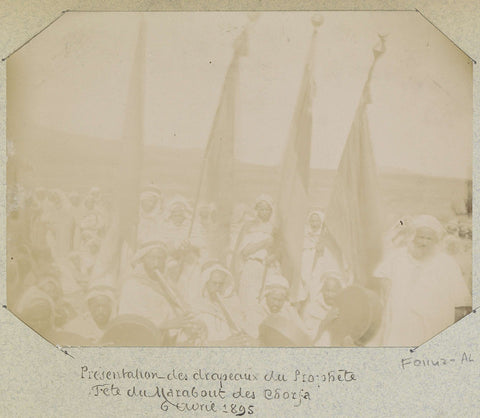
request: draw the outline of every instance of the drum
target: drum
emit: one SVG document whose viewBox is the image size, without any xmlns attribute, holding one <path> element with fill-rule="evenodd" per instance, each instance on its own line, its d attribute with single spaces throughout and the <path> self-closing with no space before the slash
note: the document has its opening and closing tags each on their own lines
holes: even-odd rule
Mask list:
<svg viewBox="0 0 480 418">
<path fill-rule="evenodd" d="M 332 346 L 344 346 L 347 337 L 356 346 L 363 346 L 369 342 L 376 334 L 380 327 L 382 316 L 382 307 L 379 296 L 374 292 L 359 286 L 354 285 L 346 288 L 335 297 L 335 305 L 339 311 L 338 316 L 330 325 L 329 330 L 331 337 Z"/>
<path fill-rule="evenodd" d="M 103 336 L 100 340 L 99 345 L 112 346 L 157 346 L 162 345 L 162 337 L 152 322 L 145 318 L 137 315 L 125 314 L 127 315 L 120 315 L 112 321 L 106 330 Z"/>
<path fill-rule="evenodd" d="M 272 314 L 265 319 L 259 326 L 259 338 L 261 345 L 273 347 L 303 347 L 312 346 L 312 341 L 308 335 L 302 330 L 298 326 L 295 322 L 277 314 Z"/>
</svg>

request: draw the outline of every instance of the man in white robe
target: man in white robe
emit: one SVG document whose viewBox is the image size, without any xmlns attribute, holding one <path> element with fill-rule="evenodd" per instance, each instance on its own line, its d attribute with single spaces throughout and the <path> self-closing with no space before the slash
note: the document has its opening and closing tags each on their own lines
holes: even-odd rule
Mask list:
<svg viewBox="0 0 480 418">
<path fill-rule="evenodd" d="M 175 256 L 179 253 L 183 252 L 186 248 L 190 246 L 189 235 L 190 226 L 191 222 L 192 210 L 188 202 L 184 197 L 177 195 L 171 199 L 167 206 L 165 214 L 165 220 L 162 226 L 161 236 L 161 240 L 166 243 L 169 253 Z"/>
<path fill-rule="evenodd" d="M 324 218 L 324 214 L 320 211 L 312 211 L 308 216 L 305 229 L 304 244 L 302 260 L 302 277 L 305 283 L 309 283 L 316 259 L 317 246 L 321 238 L 322 227 Z"/>
<path fill-rule="evenodd" d="M 94 198 L 89 195 L 84 199 L 81 218 L 79 225 L 80 233 L 80 247 L 82 246 L 84 239 L 83 239 L 85 235 L 94 235 L 99 237 L 103 237 L 106 229 L 106 220 L 105 213 L 97 207 Z"/>
<path fill-rule="evenodd" d="M 288 327 L 294 327 L 303 333 L 308 334 L 303 321 L 296 310 L 289 301 L 290 286 L 286 278 L 277 273 L 272 272 L 267 275 L 264 291 L 259 305 L 253 310 L 245 312 L 247 319 L 248 330 L 251 336 L 255 338 L 259 338 L 259 327 L 268 317 L 275 315 L 278 321 L 283 322 L 286 332 Z"/>
<path fill-rule="evenodd" d="M 68 332 L 80 335 L 86 340 L 86 345 L 94 345 L 101 344 L 101 338 L 109 324 L 114 318 L 116 314 L 116 306 L 117 296 L 112 277 L 105 277 L 94 282 L 89 289 L 86 298 L 86 305 L 77 316 L 63 326 L 62 330 Z"/>
<path fill-rule="evenodd" d="M 201 277 L 200 293 L 194 306 L 194 311 L 195 319 L 201 321 L 205 326 L 201 344 L 208 346 L 241 346 L 248 345 L 249 339 L 243 328 L 245 324 L 245 321 L 241 311 L 239 301 L 234 291 L 234 282 L 231 273 L 219 263 L 214 262 L 205 264 Z"/>
<path fill-rule="evenodd" d="M 331 270 L 324 273 L 316 284 L 316 288 L 312 288 L 302 312 L 302 318 L 309 333 L 316 346 L 331 346 L 331 341 L 329 333 L 327 328 L 331 319 L 335 317 L 336 308 L 334 302 L 335 298 L 347 284 L 343 275 L 337 270 Z"/>
<path fill-rule="evenodd" d="M 144 188 L 140 196 L 140 203 L 138 227 L 137 233 L 139 242 L 143 242 L 157 240 L 162 240 L 163 208 L 163 198 L 160 190 L 154 185 L 150 185 Z"/>
<path fill-rule="evenodd" d="M 175 332 L 169 332 L 194 327 L 191 316 L 185 312 L 180 312 L 176 303 L 182 304 L 165 291 L 165 284 L 164 272 L 167 253 L 167 248 L 165 244 L 160 242 L 148 242 L 141 247 L 134 258 L 135 267 L 133 277 L 128 278 L 123 284 L 118 303 L 118 317 L 125 315 L 133 315 L 147 319 L 159 330 L 165 333 L 163 344 L 172 344 L 169 338 L 174 336 Z"/>
<path fill-rule="evenodd" d="M 273 211 L 273 201 L 268 195 L 260 195 L 255 202 L 256 219 L 246 222 L 239 234 L 234 254 L 234 267 L 237 277 L 239 277 L 238 286 L 238 294 L 243 306 L 247 309 L 256 309 L 259 301 L 266 276 L 271 264 L 275 245 L 274 234 Z"/>
<path fill-rule="evenodd" d="M 312 211 L 307 218 L 307 223 L 305 233 L 303 254 L 302 255 L 302 282 L 303 287 L 306 291 L 306 297 L 316 292 L 322 279 L 323 274 L 328 271 L 340 271 L 339 263 L 327 246 L 325 240 L 323 225 L 324 215 L 322 211 Z"/>
<path fill-rule="evenodd" d="M 52 299 L 46 292 L 37 286 L 29 286 L 25 291 L 19 300 L 17 304 L 13 306 L 13 312 L 22 320 L 35 331 L 47 339 L 51 339 L 55 329 L 54 320 L 55 303 Z"/>
<path fill-rule="evenodd" d="M 198 249 L 200 259 L 203 260 L 218 256 L 221 252 L 222 248 L 219 248 L 218 231 L 218 226 L 215 219 L 216 209 L 214 204 L 200 203 L 198 205 L 198 216 L 193 225 L 191 237 L 191 242 L 193 242 Z"/>
<path fill-rule="evenodd" d="M 55 324 L 55 318 L 56 304 L 48 294 L 38 286 L 30 286 L 25 292 L 17 305 L 13 307 L 13 311 L 30 327 L 43 337 L 52 343 L 60 346 L 73 345 L 83 346 L 86 345 L 86 340 L 78 334 L 64 331 Z"/>
<path fill-rule="evenodd" d="M 166 211 L 165 218 L 162 228 L 162 240 L 167 244 L 169 256 L 175 259 L 179 262 L 179 281 L 182 287 L 190 289 L 193 287 L 198 287 L 198 283 L 194 283 L 198 279 L 201 260 L 201 250 L 204 241 L 197 235 L 193 229 L 191 231 L 192 210 L 188 202 L 184 197 L 177 195 L 170 201 Z"/>
<path fill-rule="evenodd" d="M 426 215 L 420 215 L 413 219 L 415 234 L 408 246 L 399 248 L 391 252 L 383 262 L 379 265 L 374 273 L 375 277 L 386 279 L 390 288 L 387 300 L 387 316 L 385 324 L 384 346 L 417 346 L 425 342 L 455 322 L 455 312 L 457 308 L 471 305 L 471 295 L 464 282 L 459 266 L 452 257 L 442 252 L 439 245 L 444 233 L 444 229 L 438 220 L 432 216 Z"/>
</svg>

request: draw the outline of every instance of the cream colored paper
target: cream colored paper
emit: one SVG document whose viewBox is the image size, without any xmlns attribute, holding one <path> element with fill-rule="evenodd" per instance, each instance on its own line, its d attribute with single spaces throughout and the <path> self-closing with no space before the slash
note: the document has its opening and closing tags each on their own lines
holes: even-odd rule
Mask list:
<svg viewBox="0 0 480 418">
<path fill-rule="evenodd" d="M 475 394 L 478 390 L 478 321 L 475 313 L 470 315 L 412 354 L 406 349 L 178 349 L 171 348 L 117 349 L 108 348 L 66 349 L 70 356 L 55 348 L 22 324 L 9 312 L 2 310 L 2 342 L 4 377 L 0 404 L 6 416 L 17 415 L 27 416 L 55 414 L 69 416 L 103 416 L 115 413 L 125 416 L 145 414 L 156 416 L 161 414 L 158 401 L 150 399 L 107 398 L 94 396 L 90 388 L 92 383 L 82 378 L 82 368 L 110 370 L 128 369 L 159 370 L 166 374 L 174 368 L 191 374 L 196 369 L 254 372 L 261 378 L 271 369 L 286 374 L 289 380 L 287 387 L 294 391 L 301 387 L 309 388 L 312 400 L 305 400 L 297 408 L 292 401 L 264 400 L 263 388 L 277 386 L 260 382 L 253 385 L 256 393 L 255 415 L 266 416 L 277 413 L 289 416 L 334 415 L 352 415 L 381 416 L 393 414 L 400 415 L 449 415 L 472 414 L 478 404 Z M 475 59 L 478 55 L 475 43 L 478 19 L 473 4 L 467 3 L 441 8 L 433 4 L 376 4 L 372 3 L 370 9 L 418 9 Z M 23 5 L 17 4 L 5 6 L 2 56 L 6 56 L 55 18 L 63 9 L 52 3 L 30 3 Z M 328 385 L 312 386 L 290 382 L 298 369 L 303 374 L 321 374 L 330 370 L 347 369 L 355 372 L 358 380 L 350 385 Z M 443 366 L 413 366 L 406 363 L 415 359 L 435 361 L 446 358 L 447 364 Z M 350 9 L 352 4 L 310 4 L 308 9 Z M 162 9 L 163 4 L 138 5 L 137 11 Z M 273 9 L 293 9 L 292 4 L 268 4 Z M 99 10 L 98 5 L 81 3 L 81 10 Z M 473 306 L 477 306 L 477 289 L 474 269 L 473 291 L 474 295 Z M 223 5 L 208 4 L 207 8 L 219 10 Z M 476 86 L 478 72 L 474 64 L 474 82 Z M 65 6 L 75 11 L 76 6 L 69 4 Z M 122 390 L 130 385 L 121 382 Z M 254 6 L 245 4 L 245 10 Z M 110 10 L 119 10 L 115 4 Z M 105 10 L 106 4 L 102 3 L 101 10 Z M 474 236 L 478 226 L 474 223 Z M 5 93 L 2 97 L 4 111 Z M 5 75 L 5 63 L 1 68 Z M 479 152 L 474 146 L 474 155 Z"/>
</svg>

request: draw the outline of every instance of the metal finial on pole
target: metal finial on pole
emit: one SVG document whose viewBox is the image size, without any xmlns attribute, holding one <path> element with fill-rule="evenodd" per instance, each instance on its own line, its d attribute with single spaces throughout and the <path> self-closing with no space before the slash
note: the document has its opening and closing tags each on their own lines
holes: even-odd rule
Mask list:
<svg viewBox="0 0 480 418">
<path fill-rule="evenodd" d="M 222 98 L 225 94 L 225 90 L 227 85 L 227 79 L 232 83 L 232 78 L 237 75 L 237 67 L 239 58 L 246 55 L 248 51 L 247 41 L 248 33 L 261 15 L 257 12 L 247 14 L 248 22 L 234 41 L 233 44 L 233 56 L 229 67 L 228 67 L 224 82 L 220 99 L 220 107 Z M 200 197 L 202 189 L 207 162 L 207 158 L 210 150 L 213 145 L 212 136 L 208 142 L 203 156 L 200 174 L 198 182 L 193 211 L 188 233 L 188 239 L 190 239 L 192 234 L 197 214 Z M 214 128 L 218 115 L 219 110 L 218 107 L 215 116 L 212 129 Z"/>
<path fill-rule="evenodd" d="M 306 64 L 305 71 L 313 72 L 314 62 L 314 52 L 316 47 L 318 28 L 323 24 L 324 20 L 323 15 L 316 13 L 311 18 L 311 22 L 314 30 L 312 34 L 310 48 L 307 56 L 307 60 Z M 310 81 L 312 85 L 312 93 L 313 95 L 315 90 L 313 78 Z"/>
<path fill-rule="evenodd" d="M 323 24 L 324 20 L 323 15 L 319 14 L 316 14 L 312 16 L 311 21 L 312 25 L 316 28 L 317 28 Z"/>
<path fill-rule="evenodd" d="M 371 102 L 370 91 L 370 83 L 375 66 L 377 61 L 386 51 L 385 40 L 388 35 L 386 34 L 382 35 L 378 33 L 379 41 L 373 48 L 374 59 L 369 70 L 366 82 L 365 83 L 363 92 L 361 100 L 366 104 Z"/>
<path fill-rule="evenodd" d="M 374 57 L 377 58 L 379 57 L 385 52 L 386 48 L 385 44 L 385 40 L 388 35 L 388 34 L 381 35 L 383 34 L 378 34 L 379 39 L 379 43 L 376 44 L 373 49 Z"/>
<path fill-rule="evenodd" d="M 255 23 L 259 18 L 260 17 L 260 13 L 258 12 L 251 12 L 247 14 L 247 16 L 251 24 Z"/>
</svg>

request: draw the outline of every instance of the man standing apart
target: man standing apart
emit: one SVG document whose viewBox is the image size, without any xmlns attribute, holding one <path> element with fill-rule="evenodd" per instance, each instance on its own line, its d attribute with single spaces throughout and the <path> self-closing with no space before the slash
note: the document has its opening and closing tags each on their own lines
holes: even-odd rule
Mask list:
<svg viewBox="0 0 480 418">
<path fill-rule="evenodd" d="M 444 233 L 443 227 L 435 217 L 428 215 L 421 215 L 414 218 L 413 223 L 415 233 L 412 239 L 407 245 L 392 252 L 377 268 L 374 275 L 384 280 L 387 285 L 386 310 L 384 346 L 417 346 L 425 342 L 455 322 L 455 310 L 460 307 L 471 306 L 471 294 L 464 282 L 460 268 L 453 258 L 442 252 L 439 245 Z"/>
</svg>

